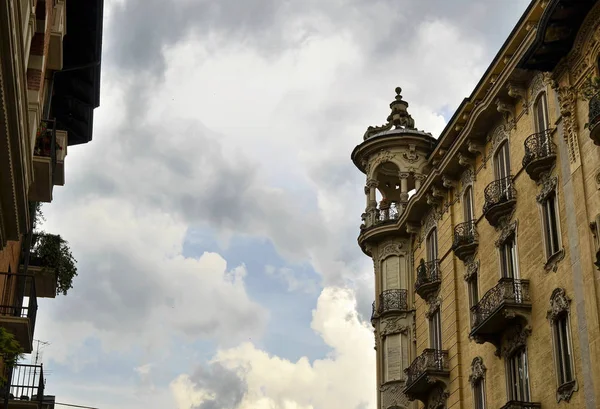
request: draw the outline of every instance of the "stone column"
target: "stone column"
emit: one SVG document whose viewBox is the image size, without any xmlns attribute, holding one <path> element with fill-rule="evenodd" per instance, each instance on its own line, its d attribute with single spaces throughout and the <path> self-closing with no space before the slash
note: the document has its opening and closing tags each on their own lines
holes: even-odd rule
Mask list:
<svg viewBox="0 0 600 409">
<path fill-rule="evenodd" d="M 415 190 L 418 192 L 421 186 L 422 182 L 425 178 L 427 176 L 419 174 L 414 176 L 415 178 Z"/>
<path fill-rule="evenodd" d="M 409 173 L 401 172 L 399 173 L 400 183 L 400 201 L 405 203 L 408 199 L 408 178 L 410 175 Z"/>
</svg>

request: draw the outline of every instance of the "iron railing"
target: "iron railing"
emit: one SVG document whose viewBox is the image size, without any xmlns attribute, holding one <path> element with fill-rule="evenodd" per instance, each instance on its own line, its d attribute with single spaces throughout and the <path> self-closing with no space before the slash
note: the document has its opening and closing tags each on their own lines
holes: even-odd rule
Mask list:
<svg viewBox="0 0 600 409">
<path fill-rule="evenodd" d="M 375 314 L 372 318 L 378 315 L 391 311 L 408 311 L 408 306 L 407 295 L 408 293 L 406 289 L 391 289 L 389 290 L 384 290 L 379 296 L 379 302 L 374 309 L 373 312 Z"/>
<path fill-rule="evenodd" d="M 38 308 L 34 276 L 29 274 L 6 273 L 0 272 L 0 280 L 3 290 L 0 306 L 0 315 L 24 318 L 29 318 L 30 331 L 33 335 L 35 326 L 37 311 Z M 24 301 L 27 296 L 27 302 Z"/>
<path fill-rule="evenodd" d="M 429 371 L 434 372 L 440 372 L 449 371 L 448 352 L 444 350 L 429 349 L 425 349 L 423 353 L 414 360 L 409 367 L 404 370 L 406 377 L 406 388 L 408 388 L 424 374 Z"/>
<path fill-rule="evenodd" d="M 455 249 L 463 245 L 469 245 L 478 242 L 479 236 L 476 227 L 476 220 L 472 220 L 465 222 L 461 223 L 455 226 L 454 231 L 452 248 Z"/>
<path fill-rule="evenodd" d="M 56 143 L 56 120 L 46 119 L 41 120 L 34 149 L 34 155 L 36 156 L 51 157 L 51 165 L 52 173 L 56 169 L 57 157 L 56 153 L 57 149 L 63 149 Z"/>
<path fill-rule="evenodd" d="M 525 153 L 522 162 L 523 167 L 527 167 L 532 161 L 549 157 L 549 156 L 556 155 L 556 146 L 552 140 L 551 135 L 552 129 L 548 129 L 541 132 L 535 133 L 529 136 L 524 143 Z"/>
<path fill-rule="evenodd" d="M 589 103 L 589 109 L 588 126 L 590 130 L 595 127 L 600 123 L 600 93 L 590 98 Z"/>
<path fill-rule="evenodd" d="M 502 405 L 501 409 L 540 409 L 541 407 L 541 403 L 526 402 L 518 401 L 513 400 L 508 402 L 503 406 Z"/>
<path fill-rule="evenodd" d="M 530 301 L 529 285 L 529 281 L 523 279 L 503 278 L 499 280 L 498 284 L 485 293 L 479 302 L 471 308 L 472 316 L 472 327 L 476 327 L 482 323 L 506 303 L 519 304 L 523 304 Z"/>
<path fill-rule="evenodd" d="M 415 289 L 417 292 L 419 288 L 424 285 L 429 284 L 436 282 L 439 282 L 441 278 L 440 273 L 440 267 L 439 260 L 437 259 L 432 261 L 424 262 L 418 265 L 417 270 L 417 277 L 415 283 Z"/>
<path fill-rule="evenodd" d="M 487 213 L 489 209 L 496 205 L 508 202 L 516 198 L 516 191 L 514 187 L 513 176 L 509 176 L 504 178 L 493 181 L 484 189 L 485 203 L 483 209 L 483 213 Z"/>
<path fill-rule="evenodd" d="M 4 388 L 5 396 L 5 405 L 8 400 L 33 401 L 42 402 L 44 398 L 44 393 L 45 383 L 42 365 L 18 364 L 13 367 L 7 369 L 8 374 L 7 379 L 10 383 Z"/>
</svg>

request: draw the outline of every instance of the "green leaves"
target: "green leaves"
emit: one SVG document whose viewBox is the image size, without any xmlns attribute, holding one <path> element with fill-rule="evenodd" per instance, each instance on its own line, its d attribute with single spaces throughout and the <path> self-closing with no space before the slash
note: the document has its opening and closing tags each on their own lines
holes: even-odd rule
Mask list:
<svg viewBox="0 0 600 409">
<path fill-rule="evenodd" d="M 31 256 L 39 258 L 42 268 L 54 269 L 57 279 L 57 295 L 67 295 L 68 290 L 72 288 L 72 280 L 77 274 L 76 260 L 73 256 L 67 242 L 60 235 L 56 235 L 43 232 L 35 232 L 32 237 L 32 247 Z"/>
<path fill-rule="evenodd" d="M 15 366 L 19 360 L 23 358 L 23 350 L 18 342 L 13 335 L 4 328 L 0 327 L 0 354 L 6 367 L 11 368 Z M 8 381 L 7 376 L 7 371 L 3 371 L 0 375 L 0 386 L 3 386 Z"/>
</svg>

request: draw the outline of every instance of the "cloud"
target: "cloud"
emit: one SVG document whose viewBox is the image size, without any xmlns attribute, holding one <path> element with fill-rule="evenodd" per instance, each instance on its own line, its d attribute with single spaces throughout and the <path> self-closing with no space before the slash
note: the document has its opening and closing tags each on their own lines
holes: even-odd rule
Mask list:
<svg viewBox="0 0 600 409">
<path fill-rule="evenodd" d="M 302 291 L 311 294 L 316 293 L 318 286 L 317 282 L 313 279 L 308 278 L 304 275 L 300 276 L 292 269 L 287 267 L 276 268 L 268 264 L 265 268 L 267 275 L 271 276 L 286 284 L 288 292 Z"/>
<path fill-rule="evenodd" d="M 348 290 L 330 287 L 323 290 L 313 313 L 312 327 L 333 350 L 329 357 L 310 362 L 305 356 L 294 363 L 271 355 L 247 342 L 234 348 L 219 350 L 211 362 L 212 376 L 206 379 L 209 372 L 202 370 L 192 375 L 182 375 L 172 382 L 171 389 L 178 402 L 178 409 L 207 408 L 248 409 L 305 409 L 335 407 L 358 408 L 375 408 L 374 374 L 375 368 L 375 359 L 372 330 L 357 318 L 353 293 Z M 207 403 L 213 404 L 218 401 L 222 406 L 201 406 Z M 226 385 L 233 385 L 230 390 Z"/>
<path fill-rule="evenodd" d="M 79 274 L 74 281 L 74 288 L 67 297 L 56 299 L 49 317 L 37 328 L 42 336 L 52 332 L 54 346 L 47 351 L 52 359 L 63 361 L 69 356 L 73 343 L 82 343 L 94 335 L 102 339 L 106 350 L 131 348 L 135 345 L 153 349 L 165 345 L 171 336 L 179 336 L 191 342 L 197 339 L 215 339 L 224 343 L 234 343 L 252 336 L 259 337 L 266 325 L 268 313 L 247 295 L 244 282 L 246 270 L 243 265 L 228 269 L 226 261 L 217 253 L 205 253 L 198 259 L 181 257 L 181 248 L 186 230 L 185 225 L 176 221 L 168 214 L 134 208 L 131 204 L 114 199 L 96 199 L 85 203 L 66 204 L 57 212 L 48 212 L 49 230 L 59 232 L 69 239 L 74 253 L 78 259 Z M 67 219 L 78 220 L 77 224 L 67 223 Z M 43 326 L 52 323 L 52 328 Z"/>
</svg>

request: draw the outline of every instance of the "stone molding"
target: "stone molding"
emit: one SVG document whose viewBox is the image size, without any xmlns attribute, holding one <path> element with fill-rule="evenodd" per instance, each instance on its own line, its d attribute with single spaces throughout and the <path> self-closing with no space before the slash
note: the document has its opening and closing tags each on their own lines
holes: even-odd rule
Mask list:
<svg viewBox="0 0 600 409">
<path fill-rule="evenodd" d="M 471 364 L 471 373 L 469 376 L 469 381 L 472 387 L 480 380 L 485 379 L 485 375 L 487 370 L 483 362 L 483 360 L 480 356 L 476 356 L 473 360 Z"/>
</svg>

